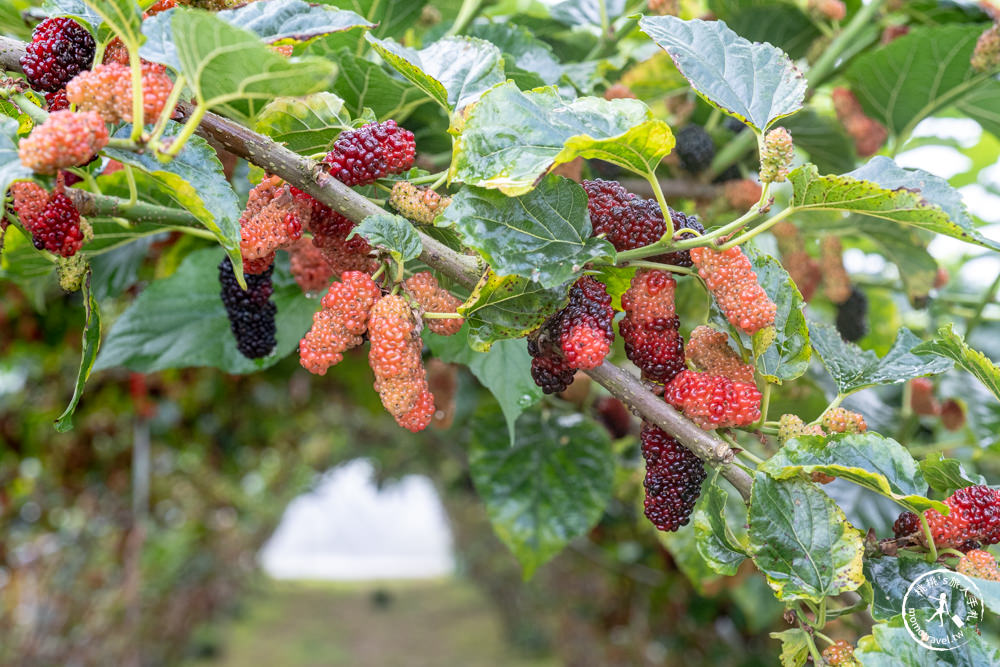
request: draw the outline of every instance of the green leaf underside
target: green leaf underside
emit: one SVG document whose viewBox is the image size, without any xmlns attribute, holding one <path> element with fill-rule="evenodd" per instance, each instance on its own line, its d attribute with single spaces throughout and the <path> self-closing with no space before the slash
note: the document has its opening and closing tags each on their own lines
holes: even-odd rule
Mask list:
<svg viewBox="0 0 1000 667">
<path fill-rule="evenodd" d="M 422 244 L 418 233 L 410 222 L 401 216 L 388 213 L 381 213 L 367 217 L 352 230 L 349 238 L 358 235 L 362 237 L 373 247 L 385 250 L 398 262 L 404 262 L 414 259 L 419 256 L 422 251 Z"/>
<path fill-rule="evenodd" d="M 354 12 L 321 5 L 312 5 L 302 0 L 270 0 L 266 2 L 254 2 L 235 9 L 217 12 L 218 17 L 230 24 L 254 33 L 263 40 L 272 43 L 281 40 L 292 40 L 300 42 L 322 35 L 359 28 L 372 29 L 374 25 Z"/>
<path fill-rule="evenodd" d="M 445 362 L 465 365 L 481 384 L 493 394 L 504 415 L 512 445 L 515 437 L 514 425 L 519 416 L 531 406 L 539 401 L 543 395 L 541 390 L 531 377 L 530 372 L 531 359 L 523 340 L 503 340 L 495 342 L 486 353 L 477 352 L 469 346 L 469 327 L 465 326 L 453 336 L 425 335 L 425 340 L 433 355 Z"/>
<path fill-rule="evenodd" d="M 532 331 L 542 324 L 547 317 L 562 308 L 567 300 L 567 290 L 560 287 L 547 289 L 535 282 L 519 276 L 497 276 L 491 269 L 482 278 L 466 302 L 457 309 L 466 319 L 470 327 L 469 344 L 476 351 L 486 351 L 494 341 L 510 338 L 519 338 Z"/>
<path fill-rule="evenodd" d="M 902 616 L 898 615 L 887 623 L 876 624 L 872 629 L 872 634 L 860 638 L 854 656 L 865 667 L 977 667 L 1000 664 L 1000 651 L 977 634 L 977 629 L 971 625 L 966 625 L 961 632 L 969 641 L 961 646 L 951 647 L 946 650 L 931 651 L 917 643 L 903 625 Z M 924 623 L 935 623 L 930 618 L 934 609 L 916 612 Z M 959 610 L 960 600 L 953 595 L 952 601 L 957 604 L 947 608 Z"/>
<path fill-rule="evenodd" d="M 919 169 L 903 169 L 887 157 L 877 156 L 860 168 L 847 174 L 820 176 L 815 165 L 807 164 L 793 170 L 789 177 L 794 189 L 792 205 L 800 211 L 839 211 L 860 214 L 908 225 L 1000 251 L 1000 244 L 981 235 L 976 229 L 961 200 L 961 195 L 943 180 Z"/>
<path fill-rule="evenodd" d="M 753 43 L 741 37 L 720 21 L 684 20 L 671 16 L 646 16 L 639 20 L 639 28 L 669 54 L 677 67 L 700 96 L 713 106 L 761 131 L 767 129 L 775 120 L 793 114 L 801 108 L 807 85 L 802 74 L 781 50 L 767 43 Z"/>
<path fill-rule="evenodd" d="M 987 82 L 985 75 L 979 75 L 968 65 L 974 47 L 984 25 L 965 25 L 917 27 L 884 47 L 862 55 L 849 67 L 846 74 L 853 91 L 867 114 L 882 123 L 894 136 L 907 137 L 920 120 L 960 100 Z"/>
<path fill-rule="evenodd" d="M 810 322 L 809 326 L 812 346 L 837 384 L 839 393 L 848 394 L 870 386 L 899 383 L 916 377 L 944 373 L 951 367 L 950 362 L 930 356 L 919 356 L 917 346 L 921 343 L 920 339 L 906 328 L 901 329 L 888 353 L 880 359 L 872 350 L 863 350 L 852 343 L 844 341 L 834 327 L 824 323 Z"/>
<path fill-rule="evenodd" d="M 403 46 L 392 40 L 380 40 L 366 33 L 366 39 L 384 60 L 436 102 L 448 111 L 457 111 L 478 99 L 484 92 L 504 80 L 503 59 L 499 49 L 494 45 L 484 40 L 467 37 L 446 37 L 418 51 Z"/>
<path fill-rule="evenodd" d="M 916 353 L 937 355 L 952 360 L 956 365 L 970 373 L 980 381 L 1000 401 L 1000 368 L 989 359 L 981 352 L 970 347 L 961 336 L 955 333 L 950 324 L 938 330 L 937 337 L 933 340 L 922 343 L 912 350 Z"/>
<path fill-rule="evenodd" d="M 318 300 L 307 298 L 289 274 L 285 253 L 280 254 L 275 268 L 273 301 L 277 304 L 277 347 L 270 356 L 259 360 L 248 359 L 238 351 L 220 295 L 218 266 L 223 254 L 216 248 L 204 248 L 188 255 L 172 276 L 151 283 L 112 325 L 94 370 L 123 366 L 135 371 L 148 373 L 170 368 L 202 366 L 215 367 L 230 373 L 250 373 L 269 367 L 294 350 L 312 322 L 312 316 L 319 306 Z"/>
<path fill-rule="evenodd" d="M 534 190 L 516 197 L 508 197 L 498 191 L 472 187 L 463 188 L 435 222 L 439 226 L 452 226 L 462 237 L 465 244 L 478 250 L 498 274 L 523 276 L 547 288 L 557 286 L 575 278 L 586 263 L 613 256 L 615 250 L 605 239 L 591 238 L 592 229 L 589 217 L 587 194 L 581 186 L 565 177 L 549 176 Z"/>
<path fill-rule="evenodd" d="M 808 368 L 812 352 L 809 340 L 809 330 L 803 310 L 804 303 L 798 290 L 788 273 L 776 259 L 765 254 L 753 258 L 752 263 L 760 284 L 777 307 L 774 325 L 776 332 L 773 342 L 757 356 L 757 370 L 769 382 L 780 384 L 782 381 L 795 379 L 802 375 Z"/>
<path fill-rule="evenodd" d="M 468 457 L 471 475 L 498 537 L 517 557 L 527 577 L 562 550 L 569 541 L 586 533 L 599 520 L 611 495 L 615 466 L 610 440 L 604 430 L 579 414 L 561 415 L 549 410 L 531 410 L 517 420 L 515 445 L 511 446 L 504 434 L 504 418 L 497 409 L 478 413 L 473 422 L 473 439 Z"/>
<path fill-rule="evenodd" d="M 166 190 L 172 191 L 174 200 L 191 213 L 215 236 L 232 260 L 235 270 L 241 271 L 242 261 L 239 249 L 240 235 L 239 219 L 241 212 L 238 199 L 226 177 L 216 152 L 204 138 L 191 136 L 180 153 L 170 163 L 162 163 L 150 152 L 140 153 L 110 148 L 104 150 L 108 156 L 145 173 Z M 182 126 L 170 121 L 163 137 L 174 137 L 182 131 Z M 128 137 L 131 131 L 131 125 L 125 125 L 115 133 L 115 137 Z"/>
<path fill-rule="evenodd" d="M 320 92 L 301 98 L 285 97 L 277 98 L 265 106 L 257 118 L 256 130 L 300 154 L 307 155 L 326 151 L 342 131 L 352 128 L 351 117 L 345 108 L 344 100 L 336 95 L 326 92 Z"/>
<path fill-rule="evenodd" d="M 735 575 L 739 566 L 746 558 L 746 546 L 736 541 L 727 522 L 727 501 L 730 495 L 717 485 L 718 471 L 716 471 L 710 480 L 703 485 L 701 494 L 692 514 L 692 524 L 695 532 L 697 549 L 708 566 L 717 573 L 729 576 Z M 746 522 L 744 517 L 739 523 Z"/>
<path fill-rule="evenodd" d="M 551 15 L 553 19 L 569 26 L 594 26 L 598 27 L 602 26 L 601 5 L 604 5 L 604 11 L 609 21 L 622 14 L 625 10 L 625 0 L 562 0 L 551 7 Z"/>
<path fill-rule="evenodd" d="M 859 434 L 840 434 L 829 436 L 804 436 L 790 440 L 759 469 L 779 479 L 788 479 L 817 472 L 842 478 L 890 498 L 916 512 L 932 508 L 947 514 L 947 508 L 940 502 L 925 498 L 927 484 L 916 462 L 906 449 L 896 441 L 873 432 Z"/>
<path fill-rule="evenodd" d="M 219 111 L 243 123 L 252 125 L 253 118 L 276 97 L 305 95 L 327 89 L 336 72 L 336 64 L 321 58 L 287 58 L 273 51 L 253 33 L 231 25 L 213 14 L 181 8 L 172 9 L 171 32 L 175 44 L 177 61 L 200 104 Z"/>
<path fill-rule="evenodd" d="M 950 496 L 957 489 L 978 484 L 988 484 L 982 475 L 968 473 L 959 460 L 945 457 L 941 452 L 935 452 L 918 463 L 921 471 L 931 488 L 945 496 Z"/>
<path fill-rule="evenodd" d="M 756 565 L 765 573 L 769 584 L 779 600 L 803 599 L 820 602 L 823 598 L 856 589 L 863 583 L 862 568 L 863 545 L 860 533 L 848 523 L 843 513 L 833 500 L 811 483 L 795 479 L 779 481 L 759 471 L 754 478 L 749 514 L 749 528 L 750 552 Z"/>
<path fill-rule="evenodd" d="M 533 188 L 550 169 L 580 157 L 603 159 L 640 174 L 648 174 L 674 147 L 674 138 L 667 123 L 654 119 L 645 103 L 630 99 L 605 100 L 588 96 L 567 102 L 551 86 L 522 92 L 510 81 L 488 90 L 473 109 L 456 143 L 450 178 L 470 185 L 499 190 L 510 196 L 522 194 Z"/>
<path fill-rule="evenodd" d="M 92 275 L 89 268 L 82 287 L 86 321 L 82 335 L 82 348 L 80 365 L 74 387 L 72 398 L 64 411 L 55 421 L 55 429 L 60 432 L 65 432 L 72 429 L 72 416 L 83 393 L 84 387 L 94 366 L 101 343 L 101 320 L 100 309 L 91 286 Z"/>
<path fill-rule="evenodd" d="M 32 175 L 32 171 L 21 164 L 17 147 L 15 142 L 19 125 L 17 121 L 8 117 L 0 117 L 0 193 L 6 193 L 10 185 L 17 180 L 29 180 Z"/>
<path fill-rule="evenodd" d="M 93 5 L 99 0 L 92 0 L 88 2 L 84 0 L 46 0 L 42 4 L 41 10 L 43 14 L 50 17 L 55 16 L 68 16 L 76 18 L 91 26 L 96 31 L 104 22 L 102 16 L 94 10 Z"/>
</svg>

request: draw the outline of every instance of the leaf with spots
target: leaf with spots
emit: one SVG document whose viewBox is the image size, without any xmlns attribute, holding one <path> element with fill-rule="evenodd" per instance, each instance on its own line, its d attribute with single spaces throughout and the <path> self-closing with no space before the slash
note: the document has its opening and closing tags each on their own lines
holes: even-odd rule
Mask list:
<svg viewBox="0 0 1000 667">
<path fill-rule="evenodd" d="M 522 337 L 542 324 L 547 317 L 561 309 L 568 300 L 568 285 L 548 289 L 533 281 L 516 275 L 499 276 L 490 269 L 482 278 L 466 302 L 458 308 L 458 312 L 465 317 L 469 325 L 469 344 L 474 350 L 485 351 L 497 340 Z"/>
</svg>

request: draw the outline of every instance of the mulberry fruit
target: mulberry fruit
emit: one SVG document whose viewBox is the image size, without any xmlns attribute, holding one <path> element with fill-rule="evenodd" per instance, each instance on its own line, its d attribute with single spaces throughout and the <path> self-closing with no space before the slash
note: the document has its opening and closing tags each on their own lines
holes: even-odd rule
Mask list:
<svg viewBox="0 0 1000 667">
<path fill-rule="evenodd" d="M 404 283 L 404 287 L 416 301 L 425 312 L 457 313 L 457 308 L 461 305 L 462 301 L 440 286 L 432 274 L 428 272 L 420 272 L 407 279 Z M 454 335 L 460 330 L 464 322 L 463 318 L 446 318 L 442 319 L 426 319 L 426 325 L 433 333 L 446 336 Z"/>
<path fill-rule="evenodd" d="M 697 425 L 706 430 L 728 427 L 746 426 L 754 423 L 760 419 L 761 394 L 755 385 L 731 381 L 724 377 L 684 370 L 666 385 L 664 399 L 682 412 Z"/>
<path fill-rule="evenodd" d="M 393 186 L 389 200 L 390 205 L 407 218 L 415 222 L 428 225 L 433 224 L 434 220 L 452 202 L 450 197 L 440 195 L 432 189 L 420 188 L 407 181 L 398 181 Z"/>
<path fill-rule="evenodd" d="M 423 430 L 429 425 L 435 414 L 436 410 L 434 397 L 430 390 L 426 388 L 422 390 L 412 408 L 397 419 L 397 423 L 404 428 L 412 432 L 418 432 Z"/>
<path fill-rule="evenodd" d="M 821 242 L 821 267 L 823 275 L 824 289 L 827 298 L 835 304 L 843 304 L 850 296 L 852 287 L 850 278 L 844 267 L 842 259 L 842 246 L 840 240 L 834 236 L 825 236 Z"/>
<path fill-rule="evenodd" d="M 584 276 L 578 280 L 570 290 L 569 303 L 563 310 L 551 317 L 529 341 L 529 352 L 533 358 L 531 371 L 533 379 L 546 393 L 556 393 L 564 391 L 572 383 L 575 370 L 593 368 L 600 364 L 610 350 L 613 337 L 611 300 L 604 286 L 589 276 Z"/>
<path fill-rule="evenodd" d="M 832 667 L 851 667 L 857 664 L 854 658 L 854 649 L 852 645 L 845 640 L 836 640 L 833 644 L 825 648 L 822 652 L 822 657 L 824 661 Z"/>
<path fill-rule="evenodd" d="M 313 234 L 312 242 L 320 251 L 335 273 L 354 270 L 370 273 L 374 272 L 378 265 L 377 260 L 370 256 L 371 248 L 365 239 L 359 236 L 355 236 L 349 240 L 347 238 L 355 227 L 355 223 L 298 189 L 291 187 L 290 189 L 294 197 L 311 205 L 311 213 L 307 216 L 309 221 L 307 227 Z"/>
<path fill-rule="evenodd" d="M 893 525 L 894 534 L 897 539 L 904 538 L 920 532 L 922 528 L 919 517 L 915 513 L 909 512 L 902 512 L 895 521 Z"/>
<path fill-rule="evenodd" d="M 952 510 L 946 517 L 935 510 L 929 509 L 924 513 L 936 545 L 943 548 L 952 548 L 959 547 L 969 541 L 976 541 L 986 545 L 1000 543 L 1000 496 L 996 490 L 982 485 L 960 488 L 943 502 Z"/>
<path fill-rule="evenodd" d="M 45 250 L 64 257 L 72 257 L 84 244 L 84 232 L 82 228 L 80 215 L 70 199 L 63 192 L 55 192 L 50 196 L 45 195 L 45 191 L 38 187 L 24 187 L 29 184 L 15 184 L 14 193 L 15 208 L 24 227 L 31 234 L 34 246 L 40 250 Z M 44 204 L 40 205 L 40 195 L 45 196 Z"/>
<path fill-rule="evenodd" d="M 679 320 L 675 312 L 674 296 L 675 280 L 664 271 L 641 269 L 632 279 L 630 288 L 622 295 L 622 305 L 626 315 L 618 326 L 625 345 L 626 356 L 640 369 L 644 378 L 664 383 L 668 382 L 684 369 L 684 344 L 679 332 Z"/>
<path fill-rule="evenodd" d="M 632 421 L 630 413 L 624 403 L 616 398 L 610 396 L 606 396 L 597 400 L 595 407 L 599 420 L 607 429 L 613 438 L 619 439 L 629 435 L 632 430 Z"/>
<path fill-rule="evenodd" d="M 644 422 L 640 434 L 641 448 L 646 464 L 644 514 L 660 530 L 670 532 L 675 531 L 688 523 L 706 475 L 703 464 L 693 453 L 656 425 Z"/>
<path fill-rule="evenodd" d="M 826 413 L 822 418 L 821 423 L 824 429 L 830 433 L 864 433 L 867 429 L 867 425 L 862 415 L 838 407 Z"/>
<path fill-rule="evenodd" d="M 221 287 L 221 297 L 229 318 L 232 332 L 236 340 L 239 352 L 249 358 L 254 359 L 269 356 L 276 346 L 276 326 L 275 317 L 278 308 L 270 299 L 273 292 L 272 278 L 273 266 L 258 275 L 244 274 L 247 285 L 247 291 L 242 289 L 236 279 L 231 261 L 227 256 L 219 265 L 219 279 Z"/>
<path fill-rule="evenodd" d="M 765 137 L 760 157 L 760 179 L 762 183 L 781 182 L 786 181 L 794 155 L 794 148 L 791 135 L 785 128 L 780 127 L 768 132 Z"/>
<path fill-rule="evenodd" d="M 55 17 L 44 20 L 33 31 L 32 40 L 26 47 L 25 53 L 19 61 L 29 83 L 34 89 L 49 92 L 56 91 L 62 88 L 74 77 L 81 72 L 91 67 L 96 51 L 96 44 L 90 33 L 74 20 L 62 17 Z"/>
<path fill-rule="evenodd" d="M 804 302 L 810 301 L 822 281 L 822 270 L 818 262 L 805 251 L 782 254 L 782 263 L 799 290 Z"/>
<path fill-rule="evenodd" d="M 105 122 L 133 121 L 133 98 L 131 71 L 129 65 L 114 63 L 97 65 L 93 70 L 81 73 L 68 83 L 66 90 L 68 99 L 80 109 L 99 113 Z M 160 115 L 172 90 L 173 85 L 163 65 L 143 61 L 141 68 L 144 123 L 153 121 Z"/>
<path fill-rule="evenodd" d="M 319 249 L 309 239 L 301 238 L 288 248 L 291 272 L 297 283 L 304 292 L 314 292 L 326 289 L 335 274 Z"/>
<path fill-rule="evenodd" d="M 426 374 L 421 358 L 422 344 L 413 315 L 404 298 L 398 295 L 389 295 L 377 301 L 371 311 L 368 327 L 370 343 L 369 361 L 375 376 L 375 386 L 384 406 L 400 424 L 413 431 L 423 421 L 422 416 L 428 412 L 427 402 L 434 400 L 429 395 Z M 428 415 L 421 428 L 425 427 L 430 419 Z M 428 411 L 433 415 L 433 405 Z"/>
<path fill-rule="evenodd" d="M 838 306 L 835 323 L 838 331 L 843 338 L 850 342 L 854 342 L 864 337 L 868 331 L 868 299 L 863 291 L 855 287 L 846 301 Z"/>
<path fill-rule="evenodd" d="M 1000 24 L 995 24 L 983 32 L 977 41 L 970 63 L 975 70 L 982 72 L 988 71 L 1000 64 Z"/>
<path fill-rule="evenodd" d="M 801 436 L 821 436 L 825 435 L 819 424 L 809 425 L 805 424 L 803 420 L 794 414 L 783 414 L 779 420 L 779 425 L 778 438 L 779 442 L 784 443 L 791 439 Z"/>
<path fill-rule="evenodd" d="M 53 92 L 49 92 L 45 93 L 46 105 L 49 113 L 69 109 L 70 103 L 67 98 L 66 91 L 64 88 Z"/>
<path fill-rule="evenodd" d="M 941 407 L 934 395 L 934 384 L 929 378 L 916 378 L 910 381 L 910 406 L 914 413 L 918 415 L 929 416 L 935 416 L 941 413 Z"/>
<path fill-rule="evenodd" d="M 716 150 L 713 140 L 703 127 L 693 124 L 689 124 L 679 130 L 675 136 L 676 141 L 675 150 L 683 169 L 692 173 L 698 173 L 708 168 L 715 156 Z"/>
<path fill-rule="evenodd" d="M 721 309 L 731 324 L 749 335 L 773 324 L 777 308 L 757 281 L 757 275 L 752 269 L 750 261 L 738 246 L 721 252 L 703 247 L 691 249 L 691 257 L 699 273 Z"/>
<path fill-rule="evenodd" d="M 881 123 L 865 115 L 860 103 L 851 91 L 845 88 L 835 88 L 832 97 L 835 110 L 838 117 L 848 135 L 852 138 L 855 144 L 856 151 L 860 157 L 867 157 L 877 152 L 885 143 L 888 137 L 888 131 Z"/>
<path fill-rule="evenodd" d="M 636 99 L 637 95 L 626 85 L 620 82 L 612 85 L 607 88 L 604 93 L 604 98 L 607 100 L 620 99 Z"/>
<path fill-rule="evenodd" d="M 61 257 L 57 264 L 59 286 L 64 292 L 69 293 L 79 291 L 82 287 L 83 283 L 89 264 L 85 256 L 80 254 L 76 254 L 70 257 Z"/>
<path fill-rule="evenodd" d="M 61 169 L 86 164 L 103 148 L 107 145 L 109 138 L 107 129 L 99 114 L 92 112 L 75 113 L 67 110 L 53 112 L 44 123 L 36 127 L 29 136 L 21 140 L 19 148 L 19 156 L 23 165 L 39 173 L 52 174 Z"/>
<path fill-rule="evenodd" d="M 276 249 L 288 247 L 301 238 L 303 225 L 302 220 L 309 221 L 313 212 L 311 202 L 292 195 L 288 186 L 284 185 L 277 177 L 271 177 L 264 180 L 251 190 L 246 207 L 240 218 L 241 234 L 240 248 L 244 261 L 259 260 L 273 255 Z"/>
<path fill-rule="evenodd" d="M 975 549 L 968 552 L 959 561 L 956 568 L 958 572 L 967 576 L 975 577 L 992 581 L 1000 581 L 1000 568 L 998 568 L 997 563 L 992 554 L 986 551 Z"/>
<path fill-rule="evenodd" d="M 647 5 L 650 12 L 656 15 L 673 15 L 675 16 L 679 14 L 679 0 L 648 0 Z"/>
<path fill-rule="evenodd" d="M 762 194 L 762 185 L 751 179 L 746 179 L 738 178 L 734 180 L 729 180 L 724 183 L 723 190 L 723 195 L 728 205 L 732 208 L 741 211 L 748 210 L 753 206 L 759 202 Z"/>
<path fill-rule="evenodd" d="M 841 0 L 809 0 L 809 8 L 830 21 L 842 21 L 846 16 L 846 4 Z"/>
<path fill-rule="evenodd" d="M 720 375 L 733 381 L 748 384 L 754 384 L 754 371 L 753 367 L 743 362 L 741 358 L 728 344 L 728 335 L 706 326 L 699 326 L 693 330 L 689 338 L 686 354 L 687 360 L 710 375 Z"/>
<path fill-rule="evenodd" d="M 954 399 L 948 399 L 943 404 L 941 408 L 941 418 L 942 424 L 948 431 L 956 431 L 961 429 L 965 424 L 966 418 L 965 411 L 961 403 Z"/>
<path fill-rule="evenodd" d="M 381 295 L 381 291 L 368 274 L 351 270 L 341 275 L 341 281 L 332 283 L 322 301 L 322 309 L 314 314 L 312 328 L 299 343 L 300 364 L 312 373 L 322 375 L 332 366 L 343 360 L 343 352 L 361 344 L 366 331 L 370 311 Z"/>
<path fill-rule="evenodd" d="M 415 141 L 413 133 L 400 127 L 392 119 L 384 122 L 368 124 L 358 129 L 343 132 L 323 161 L 329 168 L 330 174 L 345 184 L 351 186 L 371 184 L 389 174 L 402 173 L 412 167 L 415 155 Z"/>
</svg>

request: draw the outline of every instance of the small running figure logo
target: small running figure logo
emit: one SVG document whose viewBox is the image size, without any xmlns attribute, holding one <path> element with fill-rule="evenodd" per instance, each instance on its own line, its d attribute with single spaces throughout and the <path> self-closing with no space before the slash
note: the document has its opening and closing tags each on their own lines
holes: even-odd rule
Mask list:
<svg viewBox="0 0 1000 667">
<path fill-rule="evenodd" d="M 923 574 L 910 585 L 903 599 L 903 618 L 907 631 L 916 642 L 927 649 L 938 651 L 952 650 L 965 644 L 976 634 L 984 613 L 984 606 L 981 593 L 973 580 L 966 576 L 946 569 L 938 569 Z"/>
</svg>

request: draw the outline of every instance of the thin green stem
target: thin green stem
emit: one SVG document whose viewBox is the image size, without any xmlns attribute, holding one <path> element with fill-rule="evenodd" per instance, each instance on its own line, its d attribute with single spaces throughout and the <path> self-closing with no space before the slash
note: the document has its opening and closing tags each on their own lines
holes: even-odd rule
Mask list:
<svg viewBox="0 0 1000 667">
<path fill-rule="evenodd" d="M 383 262 L 372 275 L 371 277 L 373 281 L 377 279 L 386 271 L 386 266 Z"/>
<path fill-rule="evenodd" d="M 955 549 L 946 548 L 944 549 L 940 549 L 938 552 L 939 557 L 945 555 L 958 558 L 964 558 L 965 554 Z"/>
<path fill-rule="evenodd" d="M 156 149 L 158 143 L 164 132 L 182 93 L 186 83 L 185 77 L 180 73 L 175 81 L 169 97 L 157 120 L 150 137 L 148 143 Z"/>
<path fill-rule="evenodd" d="M 645 175 L 646 179 L 649 183 L 663 215 L 665 220 L 671 220 L 670 210 L 663 193 L 662 188 L 654 170 L 649 170 Z"/>
<path fill-rule="evenodd" d="M 448 178 L 448 173 L 446 169 L 445 171 L 441 172 L 438 178 L 428 187 L 432 190 L 436 190 L 444 185 Z"/>
<path fill-rule="evenodd" d="M 173 140 L 167 150 L 158 153 L 170 159 L 175 158 L 183 148 L 186 143 L 195 132 L 203 119 L 206 112 L 206 108 L 204 104 L 199 104 L 195 108 L 180 132 Z"/>
<path fill-rule="evenodd" d="M 125 209 L 132 207 L 138 200 L 136 182 L 132 167 L 127 165 L 123 165 L 124 170 L 129 189 L 129 200 L 124 206 Z"/>
<path fill-rule="evenodd" d="M 812 636 L 809 632 L 806 632 L 806 638 L 809 652 L 812 657 L 814 665 L 821 665 L 825 664 Z"/>
<path fill-rule="evenodd" d="M 457 313 L 439 312 L 424 312 L 421 316 L 425 319 L 463 319 L 463 316 Z"/>
<path fill-rule="evenodd" d="M 677 266 L 673 265 L 642 260 L 634 260 L 621 264 L 617 264 L 617 266 L 626 267 L 647 268 L 666 271 L 679 274 L 687 275 L 691 275 L 695 273 L 691 268 Z"/>
<path fill-rule="evenodd" d="M 134 152 L 140 147 L 130 138 L 118 137 L 111 137 L 106 146 Z"/>
<path fill-rule="evenodd" d="M 828 406 L 810 425 L 820 424 L 825 416 L 833 410 L 840 406 L 840 405 L 847 396 L 847 394 L 839 393 Z"/>
<path fill-rule="evenodd" d="M 994 281 L 982 296 L 975 308 L 973 316 L 970 318 L 966 327 L 965 336 L 966 340 L 968 340 L 972 332 L 980 325 L 983 320 L 983 314 L 987 305 L 993 301 L 1000 286 L 1000 274 L 998 274 Z"/>
<path fill-rule="evenodd" d="M 782 220 L 788 217 L 795 211 L 795 207 L 791 207 L 770 218 L 760 225 L 738 236 L 719 246 L 719 250 L 725 250 L 745 243 L 756 236 L 766 231 Z"/>
<path fill-rule="evenodd" d="M 446 178 L 447 176 L 447 170 L 410 179 L 409 180 L 410 184 L 419 185 L 437 182 L 442 176 Z"/>
<path fill-rule="evenodd" d="M 461 34 L 475 18 L 481 9 L 483 4 L 483 0 L 464 0 L 454 22 L 447 32 L 445 36 L 455 36 Z"/>
<path fill-rule="evenodd" d="M 49 114 L 21 93 L 11 93 L 9 96 L 10 101 L 12 102 L 36 124 L 44 123 L 48 118 Z"/>
<path fill-rule="evenodd" d="M 761 409 L 760 407 L 761 416 L 758 422 L 758 426 L 763 426 L 767 418 L 769 409 L 769 405 L 773 386 L 770 382 L 766 382 L 762 394 Z"/>
<path fill-rule="evenodd" d="M 937 549 L 934 540 L 932 531 L 931 531 L 926 517 L 923 512 L 918 512 L 917 515 L 920 521 L 922 530 L 928 550 L 927 562 L 933 563 L 937 561 L 938 555 Z"/>
<path fill-rule="evenodd" d="M 861 599 L 852 605 L 838 609 L 829 611 L 827 615 L 828 620 L 830 620 L 855 613 L 867 609 L 868 603 L 863 599 Z"/>
<path fill-rule="evenodd" d="M 736 448 L 735 450 L 737 455 L 745 457 L 758 466 L 765 462 L 764 460 L 744 448 Z"/>
<path fill-rule="evenodd" d="M 137 48 L 132 48 L 128 49 L 129 54 L 132 92 L 132 114 L 133 122 L 131 134 L 131 138 L 133 142 L 140 142 L 145 121 L 144 117 L 143 102 L 141 62 Z"/>
<path fill-rule="evenodd" d="M 814 634 L 826 642 L 831 645 L 835 643 L 831 638 L 821 632 L 814 630 Z"/>
</svg>

